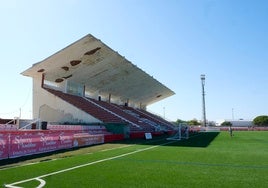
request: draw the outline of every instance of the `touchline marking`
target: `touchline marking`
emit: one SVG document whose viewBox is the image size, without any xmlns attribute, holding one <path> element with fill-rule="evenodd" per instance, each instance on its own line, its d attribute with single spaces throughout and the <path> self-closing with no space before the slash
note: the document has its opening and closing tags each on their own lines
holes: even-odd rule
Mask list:
<svg viewBox="0 0 268 188">
<path fill-rule="evenodd" d="M 148 150 L 153 149 L 157 147 L 165 145 L 176 142 L 177 141 L 171 141 L 166 143 L 154 146 L 148 147 L 143 149 L 139 149 L 132 152 L 127 153 L 112 157 L 107 158 L 92 162 L 81 165 L 80 165 L 73 167 L 58 171 L 42 175 L 43 176 L 40 176 L 28 179 L 16 182 L 10 184 L 6 184 L 5 187 L 10 188 L 22 188 L 15 185 L 24 183 L 35 180 L 40 181 L 41 183 L 38 187 L 38 188 L 42 188 L 46 183 L 42 178 L 43 178 L 54 175 L 69 171 L 84 167 L 103 162 L 115 159 L 126 156 L 137 153 Z"/>
<path fill-rule="evenodd" d="M 42 179 L 38 178 L 35 179 L 40 182 L 40 185 L 36 188 L 41 188 L 45 186 L 46 182 Z"/>
</svg>

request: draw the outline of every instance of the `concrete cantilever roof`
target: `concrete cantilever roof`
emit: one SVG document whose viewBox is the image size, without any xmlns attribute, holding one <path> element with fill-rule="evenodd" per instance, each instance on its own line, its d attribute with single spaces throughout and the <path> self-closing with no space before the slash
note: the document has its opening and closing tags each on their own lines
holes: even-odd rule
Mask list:
<svg viewBox="0 0 268 188">
<path fill-rule="evenodd" d="M 161 100 L 174 94 L 175 93 L 165 86 L 136 66 L 119 54 L 110 48 L 102 42 L 91 35 L 88 35 L 77 41 L 44 60 L 35 64 L 31 67 L 23 72 L 21 73 L 26 76 L 34 77 L 40 74 L 45 74 L 45 80 L 56 82 L 61 82 L 67 79 L 73 82 L 80 83 L 86 86 L 89 91 L 94 92 L 106 93 L 126 100 L 128 99 L 135 102 L 140 103 L 146 106 Z"/>
</svg>

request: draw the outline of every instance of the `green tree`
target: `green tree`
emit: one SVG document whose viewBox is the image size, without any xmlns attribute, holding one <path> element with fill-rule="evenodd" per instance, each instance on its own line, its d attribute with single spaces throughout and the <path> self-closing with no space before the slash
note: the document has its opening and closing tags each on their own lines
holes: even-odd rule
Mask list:
<svg viewBox="0 0 268 188">
<path fill-rule="evenodd" d="M 180 119 L 176 119 L 178 120 L 174 123 L 178 125 L 182 123 L 186 123 L 186 121 Z"/>
<path fill-rule="evenodd" d="M 253 121 L 254 125 L 259 126 L 268 126 L 268 116 L 266 115 L 260 115 L 262 116 L 257 116 L 256 119 L 255 117 Z"/>
<path fill-rule="evenodd" d="M 200 121 L 199 123 L 198 120 L 194 119 L 189 121 L 188 120 L 188 124 L 192 126 L 196 126 L 201 125 Z"/>
<path fill-rule="evenodd" d="M 221 123 L 221 126 L 232 126 L 232 123 L 228 121 L 223 121 L 225 122 Z"/>
</svg>

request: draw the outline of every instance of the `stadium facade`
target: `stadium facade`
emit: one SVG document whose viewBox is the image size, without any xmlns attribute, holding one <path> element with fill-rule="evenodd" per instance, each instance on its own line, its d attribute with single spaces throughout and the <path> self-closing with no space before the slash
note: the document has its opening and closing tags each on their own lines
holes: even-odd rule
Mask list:
<svg viewBox="0 0 268 188">
<path fill-rule="evenodd" d="M 21 73 L 22 75 L 32 77 L 33 81 L 33 118 L 38 119 L 42 121 L 53 122 L 62 124 L 67 123 L 74 124 L 81 123 L 85 124 L 116 123 L 122 123 L 129 124 L 134 129 L 141 130 L 146 127 L 154 129 L 161 127 L 171 127 L 170 123 L 159 117 L 146 111 L 147 106 L 175 94 L 175 93 L 132 63 L 98 39 L 89 34 L 40 62 L 34 64 L 28 69 Z"/>
</svg>

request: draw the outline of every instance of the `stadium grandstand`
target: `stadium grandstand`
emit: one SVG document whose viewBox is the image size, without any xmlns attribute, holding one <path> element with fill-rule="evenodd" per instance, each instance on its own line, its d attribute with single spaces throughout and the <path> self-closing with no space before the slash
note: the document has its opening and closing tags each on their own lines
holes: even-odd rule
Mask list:
<svg viewBox="0 0 268 188">
<path fill-rule="evenodd" d="M 174 132 L 174 126 L 168 121 L 146 110 L 147 106 L 173 95 L 174 92 L 152 77 L 98 39 L 89 34 L 40 62 L 36 63 L 22 73 L 22 75 L 33 78 L 33 120 L 29 121 L 15 119 L 9 122 L 2 120 L 0 127 L 0 139 L 3 146 L 7 145 L 12 143 L 12 147 L 4 147 L 10 149 L 1 153 L 0 158 L 15 157 L 71 147 L 102 143 L 127 138 L 133 138 L 144 137 L 145 133 L 150 133 L 156 135 Z M 44 145 L 38 146 L 40 141 Z M 34 139 L 38 141 L 33 142 Z"/>
</svg>

